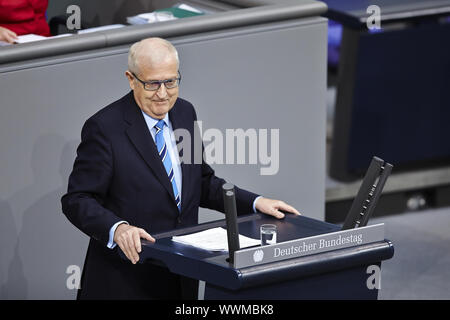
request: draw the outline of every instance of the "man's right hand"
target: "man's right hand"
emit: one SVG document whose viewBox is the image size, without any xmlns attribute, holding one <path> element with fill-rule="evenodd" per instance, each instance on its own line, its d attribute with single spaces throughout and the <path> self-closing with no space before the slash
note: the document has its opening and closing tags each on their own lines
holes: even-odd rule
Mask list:
<svg viewBox="0 0 450 320">
<path fill-rule="evenodd" d="M 155 242 L 155 239 L 143 229 L 128 225 L 129 224 L 120 224 L 116 229 L 114 235 L 114 241 L 120 248 L 131 262 L 135 265 L 139 260 L 139 254 L 141 251 L 141 238 L 145 239 L 151 242 Z"/>
</svg>

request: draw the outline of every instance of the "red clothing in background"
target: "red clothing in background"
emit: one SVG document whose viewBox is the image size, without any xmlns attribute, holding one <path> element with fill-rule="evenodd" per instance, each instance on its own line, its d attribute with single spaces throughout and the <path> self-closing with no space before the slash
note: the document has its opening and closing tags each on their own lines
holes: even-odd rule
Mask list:
<svg viewBox="0 0 450 320">
<path fill-rule="evenodd" d="M 0 0 L 0 26 L 8 29 L 14 32 L 18 35 L 29 34 L 35 34 L 45 36 L 50 36 L 50 32 L 49 27 L 46 21 L 45 13 L 47 9 L 48 0 Z"/>
</svg>

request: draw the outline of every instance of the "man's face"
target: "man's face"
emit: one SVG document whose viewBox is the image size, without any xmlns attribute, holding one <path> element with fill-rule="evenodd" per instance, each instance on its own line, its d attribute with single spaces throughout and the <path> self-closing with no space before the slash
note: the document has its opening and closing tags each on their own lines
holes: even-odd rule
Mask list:
<svg viewBox="0 0 450 320">
<path fill-rule="evenodd" d="M 139 107 L 148 115 L 156 119 L 163 119 L 168 112 L 172 109 L 178 97 L 179 91 L 178 87 L 170 89 L 167 89 L 163 83 L 157 91 L 149 91 L 145 90 L 143 84 L 136 79 L 128 70 L 126 74 L 129 81 L 131 89 L 133 90 L 135 99 Z M 178 77 L 178 65 L 175 58 L 171 58 L 150 67 L 143 64 L 136 76 L 141 80 L 146 82 L 153 80 L 164 80 L 173 79 Z"/>
</svg>

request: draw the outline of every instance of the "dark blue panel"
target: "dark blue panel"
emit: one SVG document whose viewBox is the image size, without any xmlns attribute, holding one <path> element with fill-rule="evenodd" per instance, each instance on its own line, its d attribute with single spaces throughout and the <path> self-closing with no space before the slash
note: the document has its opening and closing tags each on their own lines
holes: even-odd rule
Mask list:
<svg viewBox="0 0 450 320">
<path fill-rule="evenodd" d="M 345 299 L 368 300 L 373 300 L 377 299 L 378 293 L 378 289 L 368 289 L 366 282 L 369 276 L 366 272 L 367 265 L 353 268 L 287 281 L 279 282 L 257 287 L 248 288 L 237 291 L 229 290 L 213 285 L 206 285 L 204 298 L 207 300 L 225 300 L 229 299 L 234 300 L 254 300 L 258 299 L 277 300 L 308 299 L 312 300 L 327 299 L 334 300 Z"/>
<path fill-rule="evenodd" d="M 450 163 L 450 124 L 450 24 L 424 24 L 407 30 L 392 31 L 379 34 L 365 34 L 360 38 L 355 79 L 349 145 L 348 168 L 350 172 L 359 174 L 365 171 L 372 157 L 376 155 L 393 164 L 399 170 L 434 164 Z"/>
</svg>

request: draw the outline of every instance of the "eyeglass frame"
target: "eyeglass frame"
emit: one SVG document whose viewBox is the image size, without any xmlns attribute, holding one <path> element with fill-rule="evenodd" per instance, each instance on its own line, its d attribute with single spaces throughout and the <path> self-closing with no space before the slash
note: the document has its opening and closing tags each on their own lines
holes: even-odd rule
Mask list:
<svg viewBox="0 0 450 320">
<path fill-rule="evenodd" d="M 178 76 L 179 77 L 165 80 L 156 80 L 144 81 L 140 79 L 136 76 L 134 72 L 131 72 L 131 73 L 135 79 L 137 79 L 143 86 L 144 90 L 154 92 L 158 91 L 161 87 L 162 84 L 164 84 L 165 88 L 170 90 L 178 87 L 181 81 L 181 74 L 179 70 L 178 72 Z M 146 89 L 146 84 L 155 84 L 158 83 L 158 88 L 154 90 L 152 90 Z M 177 80 L 177 86 L 176 86 L 172 88 L 167 88 L 166 83 L 167 83 L 174 80 Z"/>
</svg>

